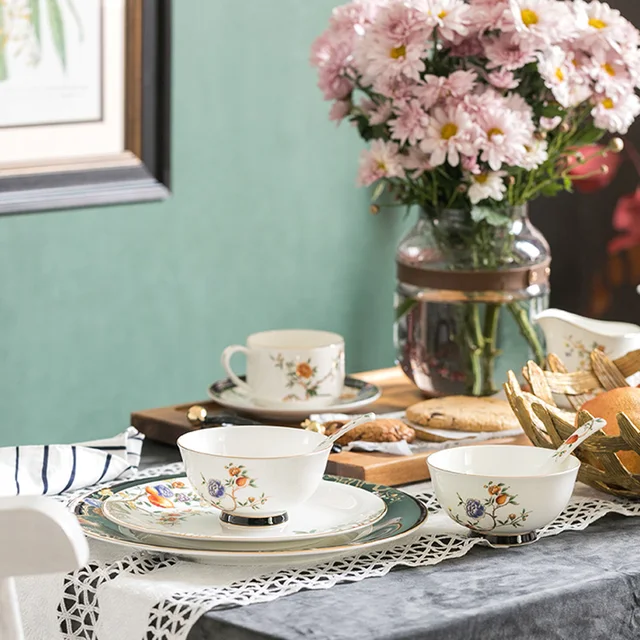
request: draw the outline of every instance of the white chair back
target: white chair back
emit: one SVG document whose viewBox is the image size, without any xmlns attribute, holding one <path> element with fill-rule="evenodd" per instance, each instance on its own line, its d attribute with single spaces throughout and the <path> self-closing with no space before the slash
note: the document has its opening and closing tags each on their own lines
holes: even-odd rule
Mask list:
<svg viewBox="0 0 640 640">
<path fill-rule="evenodd" d="M 23 634 L 13 578 L 20 576 L 65 572 L 79 569 L 87 563 L 89 555 L 88 543 L 77 520 L 63 505 L 48 497 L 0 498 L 0 640 L 23 640 Z"/>
</svg>

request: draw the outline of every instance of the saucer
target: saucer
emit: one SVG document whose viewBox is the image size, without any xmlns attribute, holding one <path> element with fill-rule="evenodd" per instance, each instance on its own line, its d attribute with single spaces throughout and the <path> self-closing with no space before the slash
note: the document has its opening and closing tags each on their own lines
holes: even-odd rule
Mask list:
<svg viewBox="0 0 640 640">
<path fill-rule="evenodd" d="M 115 483 L 109 488 L 94 489 L 76 499 L 68 507 L 76 515 L 87 537 L 132 549 L 157 553 L 168 553 L 202 562 L 251 565 L 302 560 L 306 561 L 334 556 L 344 556 L 389 545 L 409 536 L 416 535 L 420 527 L 427 517 L 427 508 L 418 499 L 399 490 L 354 479 L 325 476 L 325 480 L 358 488 L 376 495 L 382 499 L 387 507 L 386 513 L 373 525 L 354 534 L 298 542 L 260 543 L 245 542 L 241 544 L 176 538 L 143 534 L 115 524 L 104 516 L 102 506 L 111 495 L 140 483 L 141 480 Z M 146 482 L 167 482 L 184 476 L 177 474 L 159 476 Z"/>
<path fill-rule="evenodd" d="M 352 413 L 367 406 L 379 398 L 382 392 L 379 386 L 346 376 L 342 395 L 332 404 L 321 407 L 313 406 L 303 409 L 298 406 L 289 408 L 285 406 L 276 408 L 259 406 L 229 379 L 220 380 L 211 385 L 208 390 L 209 396 L 220 405 L 242 413 L 265 418 L 270 420 L 296 422 L 305 420 L 310 414 L 321 412 Z"/>
<path fill-rule="evenodd" d="M 185 476 L 163 481 L 153 481 L 143 480 L 108 497 L 103 506 L 104 515 L 116 524 L 141 533 L 216 542 L 284 542 L 313 539 L 329 536 L 355 533 L 373 524 L 385 515 L 387 507 L 384 501 L 373 493 L 351 486 L 323 480 L 314 495 L 304 504 L 290 511 L 288 522 L 282 526 L 257 528 L 236 526 L 225 526 L 220 520 L 220 511 L 201 500 Z"/>
</svg>

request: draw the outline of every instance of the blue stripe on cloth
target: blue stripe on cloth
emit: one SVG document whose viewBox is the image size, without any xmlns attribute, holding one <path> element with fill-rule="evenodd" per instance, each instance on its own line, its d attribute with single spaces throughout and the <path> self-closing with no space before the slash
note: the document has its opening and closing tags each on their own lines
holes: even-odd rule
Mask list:
<svg viewBox="0 0 640 640">
<path fill-rule="evenodd" d="M 126 450 L 126 446 L 90 446 L 92 447 L 87 447 L 89 448 L 97 450 L 106 451 L 115 451 L 122 450 L 122 451 Z"/>
<path fill-rule="evenodd" d="M 16 495 L 20 495 L 20 487 L 18 475 L 19 473 L 20 447 L 16 445 L 15 468 L 15 477 L 16 491 Z"/>
<path fill-rule="evenodd" d="M 96 480 L 96 484 L 102 481 L 106 474 L 110 465 L 112 457 L 112 454 L 107 454 L 107 455 L 104 468 L 101 475 L 97 481 Z"/>
<path fill-rule="evenodd" d="M 48 479 L 47 475 L 49 454 L 49 445 L 45 445 L 44 448 L 42 471 L 43 495 L 46 495 L 48 491 Z"/>
<path fill-rule="evenodd" d="M 131 440 L 137 440 L 142 441 L 146 438 L 145 437 L 141 435 L 139 436 L 132 436 L 127 439 Z"/>
<path fill-rule="evenodd" d="M 69 489 L 73 484 L 76 474 L 76 446 L 72 444 L 71 450 L 72 448 L 72 467 L 69 480 L 64 489 L 60 492 L 63 493 Z"/>
</svg>

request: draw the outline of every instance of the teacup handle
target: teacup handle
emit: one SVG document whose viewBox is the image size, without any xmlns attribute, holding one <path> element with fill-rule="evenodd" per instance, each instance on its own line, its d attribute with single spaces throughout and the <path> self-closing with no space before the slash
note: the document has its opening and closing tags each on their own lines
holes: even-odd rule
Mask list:
<svg viewBox="0 0 640 640">
<path fill-rule="evenodd" d="M 247 357 L 250 351 L 250 350 L 244 346 L 238 345 L 231 345 L 224 349 L 221 358 L 222 365 L 228 376 L 237 387 L 250 394 L 251 389 L 249 385 L 238 377 L 233 371 L 230 363 L 232 356 L 236 353 L 244 353 Z"/>
</svg>

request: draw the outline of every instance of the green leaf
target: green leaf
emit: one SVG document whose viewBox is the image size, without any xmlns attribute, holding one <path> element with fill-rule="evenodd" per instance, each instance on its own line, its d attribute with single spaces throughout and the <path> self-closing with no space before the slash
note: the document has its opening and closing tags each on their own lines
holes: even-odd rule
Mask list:
<svg viewBox="0 0 640 640">
<path fill-rule="evenodd" d="M 507 226 L 510 222 L 510 218 L 507 216 L 489 207 L 476 206 L 471 209 L 471 216 L 474 222 L 478 222 L 485 221 L 492 226 Z"/>
<path fill-rule="evenodd" d="M 593 126 L 587 126 L 582 129 L 576 137 L 571 140 L 571 146 L 579 147 L 595 143 L 603 137 L 604 133 L 605 132 Z"/>
<path fill-rule="evenodd" d="M 0 82 L 7 80 L 8 76 L 8 71 L 6 61 L 5 47 L 8 40 L 3 36 L 5 35 L 0 35 Z M 0 4 L 0 34 L 4 34 L 4 18 L 5 6 L 4 4 Z"/>
<path fill-rule="evenodd" d="M 41 40 L 40 8 L 40 0 L 29 0 L 29 5 L 31 18 L 31 22 L 33 27 L 34 33 L 39 44 L 40 44 Z"/>
<path fill-rule="evenodd" d="M 558 104 L 550 104 L 546 106 L 541 110 L 541 115 L 548 118 L 552 118 L 558 116 L 564 117 L 566 114 L 565 110 Z"/>
<path fill-rule="evenodd" d="M 62 64 L 63 69 L 66 70 L 67 63 L 66 54 L 65 33 L 63 20 L 58 0 L 47 0 L 47 4 L 49 19 L 49 24 L 51 31 L 54 44 L 59 58 Z"/>
<path fill-rule="evenodd" d="M 400 320 L 405 315 L 417 304 L 417 300 L 411 298 L 407 298 L 396 308 L 395 313 L 395 318 L 396 322 Z M 463 499 L 458 496 L 461 501 Z"/>
<path fill-rule="evenodd" d="M 384 192 L 386 187 L 386 183 L 383 181 L 379 181 L 374 190 L 371 198 L 372 202 L 376 202 L 382 195 Z"/>
<path fill-rule="evenodd" d="M 544 186 L 540 191 L 543 196 L 552 197 L 556 195 L 564 189 L 564 185 L 557 182 L 553 182 Z"/>
</svg>

